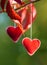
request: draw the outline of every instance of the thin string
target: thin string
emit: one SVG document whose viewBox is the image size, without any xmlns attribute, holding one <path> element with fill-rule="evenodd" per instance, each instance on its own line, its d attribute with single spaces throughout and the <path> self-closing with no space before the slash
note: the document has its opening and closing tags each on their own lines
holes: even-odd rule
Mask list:
<svg viewBox="0 0 47 65">
<path fill-rule="evenodd" d="M 30 33 L 30 37 L 32 40 L 32 25 L 31 23 Z M 31 19 L 33 23 L 33 6 L 32 8 L 32 16 Z"/>
<path fill-rule="evenodd" d="M 14 27 L 16 27 L 16 23 L 14 23 Z"/>
</svg>

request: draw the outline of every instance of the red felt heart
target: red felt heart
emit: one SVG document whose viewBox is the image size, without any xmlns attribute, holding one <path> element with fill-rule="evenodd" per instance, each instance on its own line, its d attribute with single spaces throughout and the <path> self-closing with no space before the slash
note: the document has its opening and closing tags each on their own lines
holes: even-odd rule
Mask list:
<svg viewBox="0 0 47 65">
<path fill-rule="evenodd" d="M 21 36 L 22 35 L 22 31 L 19 27 L 15 27 L 15 29 L 13 26 L 9 26 L 6 31 L 7 31 L 7 33 L 11 38 L 14 42 L 17 42 Z"/>
<path fill-rule="evenodd" d="M 27 51 L 27 52 L 31 57 L 39 48 L 41 43 L 40 40 L 36 39 L 31 40 L 30 38 L 24 38 L 22 41 L 23 46 L 24 46 Z"/>
</svg>

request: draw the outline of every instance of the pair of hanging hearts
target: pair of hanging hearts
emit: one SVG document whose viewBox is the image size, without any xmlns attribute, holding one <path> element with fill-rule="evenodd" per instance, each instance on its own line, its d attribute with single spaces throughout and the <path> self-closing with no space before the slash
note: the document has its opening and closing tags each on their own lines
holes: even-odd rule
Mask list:
<svg viewBox="0 0 47 65">
<path fill-rule="evenodd" d="M 40 40 L 38 39 L 33 39 L 33 40 L 27 37 L 25 37 L 22 41 L 22 43 L 24 47 L 27 51 L 27 53 L 31 56 L 38 50 L 41 44 Z M 8 27 L 7 30 L 8 35 L 10 36 L 12 40 L 16 42 L 17 42 L 19 38 L 20 38 L 22 34 L 21 35 L 22 32 L 19 27 L 13 28 L 15 27 L 10 26 L 12 27 Z M 16 40 L 17 41 L 15 41 L 15 40 Z"/>
<path fill-rule="evenodd" d="M 6 11 L 8 15 L 12 20 L 13 18 L 13 21 L 18 25 L 16 27 L 10 26 L 6 29 L 7 33 L 11 38 L 14 42 L 17 42 L 21 36 L 21 35 L 25 33 L 27 29 L 28 30 L 30 28 L 32 23 L 36 17 L 36 10 L 33 4 L 30 4 L 26 9 L 26 7 L 23 9 L 16 13 L 13 9 L 10 4 L 10 2 L 9 0 L 6 7 Z M 40 40 L 36 39 L 33 39 L 33 40 L 27 37 L 23 39 L 22 42 L 23 45 L 27 51 L 27 52 L 31 57 L 39 48 L 41 43 Z M 29 6 L 29 10 L 28 8 Z M 28 10 L 28 11 L 27 12 L 27 10 Z M 17 14 L 18 13 L 18 16 Z"/>
</svg>

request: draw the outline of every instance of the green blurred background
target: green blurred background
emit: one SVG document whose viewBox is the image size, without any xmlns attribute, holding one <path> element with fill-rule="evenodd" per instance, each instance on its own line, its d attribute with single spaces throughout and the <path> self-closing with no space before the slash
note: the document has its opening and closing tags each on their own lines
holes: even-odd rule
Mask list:
<svg viewBox="0 0 47 65">
<path fill-rule="evenodd" d="M 15 25 L 14 24 L 11 20 L 7 15 L 6 13 L 0 13 L 0 65 L 47 65 L 47 0 L 40 0 L 40 2 L 36 3 L 35 4 L 37 11 L 37 17 L 32 26 L 33 26 L 32 29 L 33 38 L 37 38 L 41 40 L 41 46 L 39 50 L 32 56 L 31 57 L 29 56 L 24 48 L 21 43 L 22 39 L 27 36 L 30 37 L 30 30 L 27 31 L 20 39 L 18 43 L 14 44 L 14 43 L 7 34 L 6 31 L 7 26 L 11 25 Z"/>
</svg>

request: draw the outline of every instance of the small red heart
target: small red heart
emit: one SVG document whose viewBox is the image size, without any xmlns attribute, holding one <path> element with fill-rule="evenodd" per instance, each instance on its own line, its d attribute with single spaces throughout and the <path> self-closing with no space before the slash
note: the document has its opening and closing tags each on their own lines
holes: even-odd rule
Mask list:
<svg viewBox="0 0 47 65">
<path fill-rule="evenodd" d="M 17 42 L 21 36 L 22 35 L 22 31 L 19 27 L 15 27 L 15 29 L 13 26 L 9 26 L 6 31 L 7 31 L 7 33 L 11 38 L 14 42 Z"/>
<path fill-rule="evenodd" d="M 23 45 L 27 51 L 27 52 L 31 57 L 39 48 L 41 43 L 40 40 L 36 39 L 31 40 L 31 39 L 26 37 L 26 38 L 23 39 L 22 42 Z"/>
</svg>

